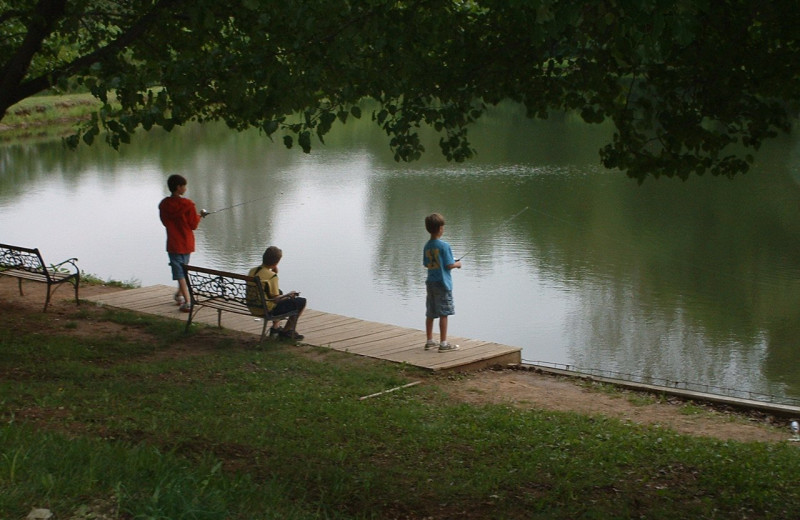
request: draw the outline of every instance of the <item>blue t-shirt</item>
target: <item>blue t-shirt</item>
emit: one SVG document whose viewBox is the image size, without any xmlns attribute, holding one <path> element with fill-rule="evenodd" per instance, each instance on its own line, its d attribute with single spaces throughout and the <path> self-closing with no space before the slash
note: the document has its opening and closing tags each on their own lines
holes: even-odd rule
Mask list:
<svg viewBox="0 0 800 520">
<path fill-rule="evenodd" d="M 442 282 L 448 290 L 452 290 L 452 280 L 451 271 L 445 267 L 455 263 L 452 251 L 450 245 L 446 242 L 440 239 L 431 239 L 425 245 L 423 251 L 423 264 L 427 269 L 427 282 Z"/>
</svg>

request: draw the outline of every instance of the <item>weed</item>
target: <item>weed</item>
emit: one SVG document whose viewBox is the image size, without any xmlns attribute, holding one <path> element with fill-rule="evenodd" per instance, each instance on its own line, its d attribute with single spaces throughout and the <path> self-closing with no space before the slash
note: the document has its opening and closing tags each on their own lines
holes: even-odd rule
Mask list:
<svg viewBox="0 0 800 520">
<path fill-rule="evenodd" d="M 141 281 L 137 279 L 133 278 L 127 281 L 120 281 L 108 279 L 104 281 L 104 280 L 95 275 L 81 271 L 81 280 L 89 284 L 102 285 L 121 288 L 136 288 L 141 286 Z"/>
<path fill-rule="evenodd" d="M 706 409 L 703 407 L 691 402 L 687 402 L 680 407 L 680 413 L 684 415 L 699 415 L 708 413 Z"/>
<path fill-rule="evenodd" d="M 628 403 L 629 402 L 635 406 L 647 406 L 655 404 L 659 401 L 658 397 L 652 394 L 641 393 L 637 392 L 638 393 L 629 393 L 627 396 Z"/>
</svg>

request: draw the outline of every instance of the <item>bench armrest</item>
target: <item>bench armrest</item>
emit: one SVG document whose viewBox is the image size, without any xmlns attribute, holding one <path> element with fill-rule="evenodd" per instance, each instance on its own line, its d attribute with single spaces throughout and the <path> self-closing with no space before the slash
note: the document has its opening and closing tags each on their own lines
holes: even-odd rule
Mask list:
<svg viewBox="0 0 800 520">
<path fill-rule="evenodd" d="M 65 264 L 71 264 L 76 271 L 76 272 L 80 270 L 79 269 L 76 263 L 78 260 L 78 258 L 70 258 L 68 259 L 56 264 L 51 264 L 50 268 L 55 271 L 56 271 L 60 268 Z"/>
</svg>

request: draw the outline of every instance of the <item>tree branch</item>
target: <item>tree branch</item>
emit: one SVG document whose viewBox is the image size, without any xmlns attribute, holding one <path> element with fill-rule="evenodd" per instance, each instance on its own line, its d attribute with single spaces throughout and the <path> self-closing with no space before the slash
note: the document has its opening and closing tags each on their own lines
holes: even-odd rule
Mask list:
<svg viewBox="0 0 800 520">
<path fill-rule="evenodd" d="M 0 115 L 4 114 L 9 107 L 27 96 L 20 97 L 18 87 L 28 70 L 35 54 L 39 51 L 43 42 L 50 34 L 56 22 L 65 14 L 67 0 L 41 0 L 34 8 L 30 24 L 24 39 L 18 50 L 4 65 L 0 74 Z"/>
<path fill-rule="evenodd" d="M 113 55 L 123 50 L 134 43 L 156 24 L 160 21 L 165 12 L 177 5 L 183 4 L 185 0 L 162 0 L 149 11 L 142 16 L 118 37 L 107 45 L 75 59 L 59 68 L 53 70 L 48 73 L 21 83 L 15 89 L 15 100 L 10 104 L 52 87 L 60 78 L 72 76 L 96 63 L 109 60 Z M 55 0 L 42 0 L 42 2 L 53 1 Z"/>
</svg>

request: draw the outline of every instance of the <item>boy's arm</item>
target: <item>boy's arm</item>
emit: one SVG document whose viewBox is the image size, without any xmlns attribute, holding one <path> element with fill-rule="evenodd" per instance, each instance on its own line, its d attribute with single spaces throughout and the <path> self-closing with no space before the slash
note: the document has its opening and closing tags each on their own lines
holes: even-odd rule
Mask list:
<svg viewBox="0 0 800 520">
<path fill-rule="evenodd" d="M 292 291 L 288 293 L 280 295 L 274 298 L 273 297 L 273 301 L 279 302 L 280 301 L 287 299 L 293 298 L 299 295 L 300 293 L 296 291 Z"/>
<path fill-rule="evenodd" d="M 200 221 L 203 217 L 197 213 L 196 207 L 192 203 L 191 212 L 187 212 L 188 223 L 193 231 L 198 228 Z"/>
<path fill-rule="evenodd" d="M 461 268 L 461 264 L 460 260 L 455 260 L 451 249 L 449 244 L 447 243 L 445 251 L 446 256 L 446 260 L 451 260 L 451 263 L 446 264 L 445 267 L 447 270 L 451 270 L 455 268 Z"/>
</svg>

